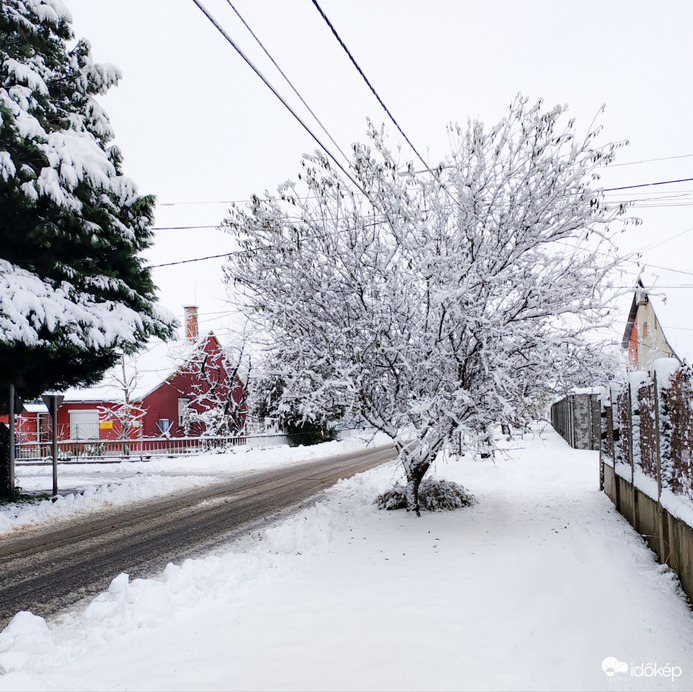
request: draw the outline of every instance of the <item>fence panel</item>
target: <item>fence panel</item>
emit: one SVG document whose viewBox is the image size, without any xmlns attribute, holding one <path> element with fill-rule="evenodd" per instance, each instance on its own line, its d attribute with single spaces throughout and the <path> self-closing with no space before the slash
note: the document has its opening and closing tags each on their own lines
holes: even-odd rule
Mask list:
<svg viewBox="0 0 693 692">
<path fill-rule="evenodd" d="M 634 373 L 630 379 L 630 400 L 620 392 L 611 391 L 611 402 L 605 402 L 602 414 L 600 468 L 601 485 L 618 509 L 645 539 L 662 563 L 667 563 L 679 576 L 684 590 L 693 601 L 693 374 L 689 367 L 676 368 L 676 363 L 663 363 L 654 381 L 643 373 Z M 628 479 L 623 466 L 631 454 L 633 475 Z"/>
<path fill-rule="evenodd" d="M 616 397 L 614 414 L 618 435 L 614 438 L 618 437 L 617 454 L 617 462 L 629 468 L 626 473 L 621 473 L 622 477 L 626 477 L 632 481 L 633 471 L 632 465 L 633 455 L 633 438 L 631 409 L 629 388 L 625 387 L 620 389 Z"/>
<path fill-rule="evenodd" d="M 654 384 L 649 380 L 641 385 L 637 391 L 637 403 L 639 414 L 640 463 L 641 470 L 647 476 L 653 479 L 657 478 L 657 447 L 656 430 Z"/>
<path fill-rule="evenodd" d="M 673 376 L 667 397 L 670 421 L 670 445 L 671 463 L 667 480 L 670 489 L 674 494 L 683 496 L 693 501 L 693 463 L 692 459 L 693 439 L 693 386 L 690 368 L 682 368 Z"/>
</svg>

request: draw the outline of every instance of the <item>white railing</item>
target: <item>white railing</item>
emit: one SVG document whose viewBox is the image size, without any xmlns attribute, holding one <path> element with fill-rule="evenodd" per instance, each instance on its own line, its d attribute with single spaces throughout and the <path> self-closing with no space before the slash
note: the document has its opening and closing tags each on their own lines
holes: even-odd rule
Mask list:
<svg viewBox="0 0 693 692">
<path fill-rule="evenodd" d="M 294 437 L 283 433 L 255 434 L 254 435 L 206 437 L 165 437 L 122 440 L 67 440 L 58 442 L 58 463 L 69 463 L 99 460 L 131 460 L 146 459 L 156 456 L 172 456 L 210 452 L 221 452 L 239 446 L 261 447 L 266 446 L 279 446 L 283 444 L 300 444 L 300 440 L 290 439 Z M 22 442 L 16 444 L 16 463 L 47 463 L 52 461 L 52 441 Z"/>
</svg>

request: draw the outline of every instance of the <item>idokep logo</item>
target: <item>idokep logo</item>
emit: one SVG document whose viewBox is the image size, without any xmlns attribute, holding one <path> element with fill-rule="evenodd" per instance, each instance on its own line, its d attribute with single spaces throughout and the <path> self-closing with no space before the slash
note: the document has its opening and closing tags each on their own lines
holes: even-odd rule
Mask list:
<svg viewBox="0 0 693 692">
<path fill-rule="evenodd" d="M 613 677 L 620 674 L 627 673 L 629 669 L 627 664 L 618 660 L 617 658 L 611 657 L 606 657 L 602 663 L 602 668 L 605 674 L 609 677 Z"/>
<path fill-rule="evenodd" d="M 616 677 L 622 677 L 625 675 L 636 678 L 645 678 L 649 679 L 658 677 L 667 678 L 673 681 L 682 675 L 682 669 L 678 666 L 672 666 L 668 664 L 661 666 L 655 663 L 628 664 L 613 657 L 606 657 L 602 663 L 602 669 L 607 676 L 611 678 Z"/>
</svg>

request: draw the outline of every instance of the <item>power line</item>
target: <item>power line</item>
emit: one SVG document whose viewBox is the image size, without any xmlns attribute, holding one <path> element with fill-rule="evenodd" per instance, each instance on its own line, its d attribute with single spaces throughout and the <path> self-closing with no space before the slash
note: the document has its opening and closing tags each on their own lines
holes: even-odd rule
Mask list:
<svg viewBox="0 0 693 692">
<path fill-rule="evenodd" d="M 157 202 L 157 206 L 171 206 L 194 205 L 212 205 L 245 203 L 251 200 L 243 199 L 245 200 L 215 200 L 193 201 L 165 202 Z"/>
<path fill-rule="evenodd" d="M 372 85 L 329 19 L 324 12 L 316 0 L 312 0 L 313 4 L 331 30 L 334 36 L 348 56 L 352 63 L 363 79 L 385 112 L 413 151 L 424 166 L 428 168 L 428 164 L 419 153 L 382 100 L 378 93 Z"/>
<path fill-rule="evenodd" d="M 232 252 L 228 252 L 230 253 L 225 253 L 214 255 L 171 262 L 154 265 L 150 265 L 149 268 L 152 269 L 167 267 L 203 261 L 214 259 L 223 258 L 231 256 L 238 253 Z"/>
<path fill-rule="evenodd" d="M 228 4 L 238 17 L 248 31 L 252 36 L 295 94 L 311 115 L 342 156 L 348 161 L 349 157 L 345 154 L 332 136 L 292 83 L 284 72 L 277 63 L 261 41 L 253 31 L 230 0 L 226 0 Z"/>
<path fill-rule="evenodd" d="M 610 167 L 622 166 L 635 165 L 647 163 L 656 162 L 693 157 L 693 152 L 692 154 L 678 155 L 671 156 L 665 157 L 654 158 L 637 161 L 618 163 L 610 164 Z"/>
<path fill-rule="evenodd" d="M 681 179 L 655 182 L 633 185 L 610 188 L 606 188 L 602 191 L 606 192 L 610 192 L 631 189 L 641 188 L 645 187 L 656 186 L 674 184 L 693 181 L 693 178 L 684 178 L 686 179 Z"/>
<path fill-rule="evenodd" d="M 176 226 L 167 226 L 153 227 L 149 230 L 156 231 L 179 230 L 188 230 L 211 229 L 219 229 L 219 224 L 215 225 L 198 225 Z"/>
<path fill-rule="evenodd" d="M 204 14 L 217 30 L 236 51 L 248 65 L 299 123 L 318 145 L 348 178 L 360 192 L 362 192 L 368 199 L 368 195 L 363 188 L 322 142 L 288 103 L 279 93 L 265 77 L 255 65 L 245 54 L 213 16 L 204 6 L 200 0 L 192 0 L 200 10 Z"/>
<path fill-rule="evenodd" d="M 161 202 L 157 202 L 157 206 L 161 207 L 165 206 L 208 205 L 237 204 L 242 204 L 250 202 L 250 199 L 238 199 L 234 200 L 192 200 Z M 693 181 L 693 177 L 688 179 L 662 181 L 611 188 L 605 188 L 603 192 L 613 192 L 628 189 L 634 189 L 652 186 L 658 186 Z M 656 199 L 666 200 L 667 196 L 672 197 L 676 197 L 693 196 L 693 191 L 684 191 L 656 192 L 642 192 L 641 195 L 658 195 L 652 201 Z M 425 170 L 414 172 L 420 174 L 429 173 L 433 170 L 427 167 Z M 644 199 L 642 200 L 623 200 L 624 202 L 651 201 Z M 618 164 L 610 164 L 611 167 Z M 677 157 L 666 157 L 669 158 L 679 158 Z M 651 159 L 654 161 L 661 159 Z"/>
</svg>

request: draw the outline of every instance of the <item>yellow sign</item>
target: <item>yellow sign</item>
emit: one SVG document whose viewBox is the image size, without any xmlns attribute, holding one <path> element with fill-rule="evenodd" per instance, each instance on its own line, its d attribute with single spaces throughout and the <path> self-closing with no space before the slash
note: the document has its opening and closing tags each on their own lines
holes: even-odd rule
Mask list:
<svg viewBox="0 0 693 692">
<path fill-rule="evenodd" d="M 113 422 L 111 421 L 101 421 L 99 425 L 100 429 L 113 429 Z"/>
</svg>

